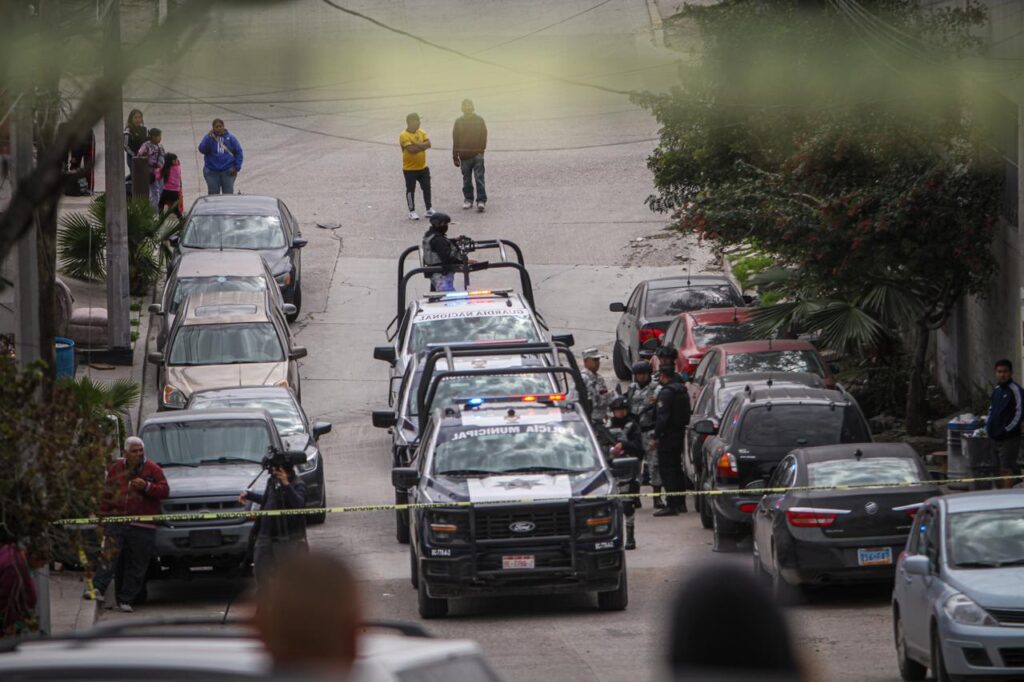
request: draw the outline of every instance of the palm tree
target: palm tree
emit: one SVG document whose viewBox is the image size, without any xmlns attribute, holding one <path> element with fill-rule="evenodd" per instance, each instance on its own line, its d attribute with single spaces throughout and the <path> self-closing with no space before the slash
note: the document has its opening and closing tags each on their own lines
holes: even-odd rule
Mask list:
<svg viewBox="0 0 1024 682">
<path fill-rule="evenodd" d="M 109 382 L 95 382 L 88 375 L 73 379 L 66 379 L 63 383 L 80 404 L 98 418 L 113 417 L 117 419 L 119 440 L 123 441 L 125 431 L 125 421 L 128 416 L 128 410 L 139 401 L 141 393 L 140 385 L 130 379 L 121 379 Z"/>
</svg>

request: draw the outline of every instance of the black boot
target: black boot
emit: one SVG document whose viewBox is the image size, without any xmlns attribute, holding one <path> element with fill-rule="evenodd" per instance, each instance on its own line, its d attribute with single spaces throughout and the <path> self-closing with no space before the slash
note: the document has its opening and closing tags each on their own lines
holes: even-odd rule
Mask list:
<svg viewBox="0 0 1024 682">
<path fill-rule="evenodd" d="M 634 527 L 630 525 L 631 526 L 626 526 L 626 535 L 625 550 L 634 550 L 636 547 Z"/>
<path fill-rule="evenodd" d="M 665 504 L 663 499 L 661 495 L 662 490 L 661 486 L 653 486 L 652 488 L 655 495 L 653 505 L 654 509 L 660 509 L 664 508 Z"/>
</svg>

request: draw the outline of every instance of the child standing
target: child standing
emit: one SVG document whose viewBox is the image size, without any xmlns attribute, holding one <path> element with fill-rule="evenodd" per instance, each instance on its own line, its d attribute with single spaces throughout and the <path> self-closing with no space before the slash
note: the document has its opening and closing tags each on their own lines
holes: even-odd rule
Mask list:
<svg viewBox="0 0 1024 682">
<path fill-rule="evenodd" d="M 161 171 L 161 176 L 163 184 L 160 196 L 158 209 L 161 214 L 166 209 L 175 214 L 180 221 L 183 217 L 181 207 L 182 201 L 181 170 L 179 158 L 173 152 L 165 155 L 165 161 Z"/>
<path fill-rule="evenodd" d="M 137 156 L 146 158 L 151 171 L 149 194 L 149 200 L 155 211 L 158 211 L 162 187 L 161 170 L 165 163 L 165 151 L 161 143 L 162 139 L 162 131 L 157 128 L 149 128 L 149 138 L 139 149 Z"/>
</svg>

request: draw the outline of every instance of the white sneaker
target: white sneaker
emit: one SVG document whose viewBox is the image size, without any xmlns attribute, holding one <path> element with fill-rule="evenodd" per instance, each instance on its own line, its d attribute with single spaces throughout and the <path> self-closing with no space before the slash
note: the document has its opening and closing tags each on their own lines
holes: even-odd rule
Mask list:
<svg viewBox="0 0 1024 682">
<path fill-rule="evenodd" d="M 418 214 L 414 211 L 409 212 L 409 220 L 419 220 L 420 218 Z"/>
<path fill-rule="evenodd" d="M 432 217 L 435 213 L 435 211 L 431 208 L 432 209 L 428 209 L 425 213 L 425 216 L 428 218 Z"/>
<path fill-rule="evenodd" d="M 485 203 L 481 202 L 477 204 L 477 211 L 481 213 L 485 211 Z"/>
<path fill-rule="evenodd" d="M 130 604 L 126 603 L 118 603 L 117 606 L 117 610 L 127 613 L 133 613 L 133 608 Z"/>
<path fill-rule="evenodd" d="M 462 208 L 465 210 L 474 208 L 473 207 L 473 202 L 468 200 L 463 203 Z"/>
</svg>

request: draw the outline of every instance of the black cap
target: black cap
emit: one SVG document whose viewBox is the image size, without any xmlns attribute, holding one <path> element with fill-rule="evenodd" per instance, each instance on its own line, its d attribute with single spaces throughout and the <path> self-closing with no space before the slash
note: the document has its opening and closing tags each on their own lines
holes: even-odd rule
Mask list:
<svg viewBox="0 0 1024 682">
<path fill-rule="evenodd" d="M 627 399 L 623 396 L 616 396 L 610 403 L 610 410 L 625 409 L 629 409 L 629 403 Z"/>
<path fill-rule="evenodd" d="M 635 374 L 642 373 L 650 374 L 652 370 L 650 362 L 644 361 L 639 361 L 634 363 L 631 367 L 631 373 Z"/>
<path fill-rule="evenodd" d="M 445 213 L 441 212 L 436 212 L 429 217 L 429 221 L 432 226 L 441 225 L 446 225 L 451 223 L 451 219 L 449 215 Z"/>
<path fill-rule="evenodd" d="M 674 347 L 670 346 L 663 346 L 658 347 L 655 353 L 657 357 L 671 358 L 674 359 L 678 357 L 678 351 Z"/>
</svg>

